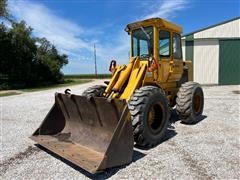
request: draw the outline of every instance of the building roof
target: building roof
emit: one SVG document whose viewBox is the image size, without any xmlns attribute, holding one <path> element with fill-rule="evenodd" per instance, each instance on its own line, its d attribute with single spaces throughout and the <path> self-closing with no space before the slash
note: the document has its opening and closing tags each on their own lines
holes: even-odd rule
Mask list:
<svg viewBox="0 0 240 180">
<path fill-rule="evenodd" d="M 148 19 L 141 21 L 136 22 L 128 24 L 125 29 L 128 33 L 135 29 L 139 28 L 141 26 L 149 26 L 153 25 L 154 26 L 167 28 L 177 32 L 180 33 L 182 32 L 182 27 L 173 23 L 167 21 L 161 18 L 151 18 L 149 19 Z"/>
<path fill-rule="evenodd" d="M 224 21 L 210 26 L 203 28 L 200 29 L 186 34 L 182 35 L 182 37 L 185 37 L 199 32 L 212 28 L 226 23 L 236 20 L 240 19 L 240 15 L 239 17 L 237 17 Z"/>
</svg>

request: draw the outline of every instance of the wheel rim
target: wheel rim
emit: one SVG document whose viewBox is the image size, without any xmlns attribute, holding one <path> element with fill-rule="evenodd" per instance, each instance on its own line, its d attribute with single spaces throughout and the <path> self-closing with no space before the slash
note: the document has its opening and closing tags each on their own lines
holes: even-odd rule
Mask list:
<svg viewBox="0 0 240 180">
<path fill-rule="evenodd" d="M 201 94 L 197 92 L 195 92 L 193 98 L 193 109 L 196 114 L 199 114 L 201 111 L 202 104 L 203 102 L 202 101 Z"/>
<path fill-rule="evenodd" d="M 163 110 L 160 104 L 154 104 L 154 106 L 153 104 L 149 110 L 148 115 L 148 121 L 147 119 L 148 126 L 152 133 L 157 134 L 160 130 L 161 132 L 162 127 L 163 117 Z"/>
</svg>

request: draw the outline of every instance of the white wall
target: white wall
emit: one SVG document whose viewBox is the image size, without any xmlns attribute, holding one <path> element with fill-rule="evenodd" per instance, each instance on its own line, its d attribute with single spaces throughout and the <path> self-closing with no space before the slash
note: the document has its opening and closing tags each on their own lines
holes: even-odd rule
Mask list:
<svg viewBox="0 0 240 180">
<path fill-rule="evenodd" d="M 218 40 L 194 40 L 194 81 L 203 84 L 218 84 L 218 80 L 219 62 L 219 44 Z"/>
<path fill-rule="evenodd" d="M 239 38 L 240 36 L 240 19 L 236 19 L 238 20 L 231 21 L 227 23 L 208 29 L 202 31 L 194 34 L 194 38 L 226 38 L 224 37 L 231 38 L 235 37 Z"/>
</svg>

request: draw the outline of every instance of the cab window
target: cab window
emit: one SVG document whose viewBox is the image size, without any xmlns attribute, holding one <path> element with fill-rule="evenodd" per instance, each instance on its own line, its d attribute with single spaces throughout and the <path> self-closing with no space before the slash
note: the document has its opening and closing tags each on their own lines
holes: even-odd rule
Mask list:
<svg viewBox="0 0 240 180">
<path fill-rule="evenodd" d="M 153 54 L 153 27 L 151 26 L 147 27 L 144 27 L 134 30 L 132 36 L 132 54 L 134 58 L 134 56 L 138 56 L 141 58 L 147 58 L 152 56 Z"/>
<path fill-rule="evenodd" d="M 175 33 L 173 33 L 173 58 L 176 59 L 182 59 L 181 42 L 181 36 L 179 34 Z"/>
<path fill-rule="evenodd" d="M 160 57 L 170 57 L 170 33 L 169 31 L 161 30 L 160 29 L 159 36 L 159 53 Z"/>
</svg>

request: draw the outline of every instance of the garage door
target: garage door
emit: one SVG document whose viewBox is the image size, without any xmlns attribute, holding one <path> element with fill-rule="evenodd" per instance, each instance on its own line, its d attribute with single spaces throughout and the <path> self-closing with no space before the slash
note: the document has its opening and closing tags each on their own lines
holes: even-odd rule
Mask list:
<svg viewBox="0 0 240 180">
<path fill-rule="evenodd" d="M 220 45 L 219 54 L 219 84 L 222 85 L 233 85 L 240 84 L 240 39 L 236 40 L 220 40 L 219 45 Z"/>
</svg>

